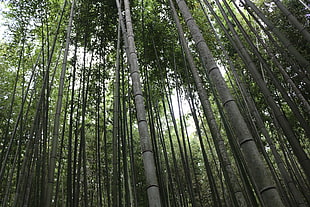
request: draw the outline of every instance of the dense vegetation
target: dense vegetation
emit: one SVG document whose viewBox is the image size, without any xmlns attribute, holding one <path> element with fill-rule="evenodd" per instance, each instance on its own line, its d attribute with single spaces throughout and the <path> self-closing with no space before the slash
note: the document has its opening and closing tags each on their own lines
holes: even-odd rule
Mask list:
<svg viewBox="0 0 310 207">
<path fill-rule="evenodd" d="M 124 206 L 198 206 L 310 206 L 310 162 L 309 157 L 310 139 L 310 9 L 308 0 L 249 0 L 231 1 L 221 0 L 95 0 L 8 0 L 1 1 L 5 32 L 0 43 L 0 206 L 111 206 L 115 207 Z"/>
</svg>

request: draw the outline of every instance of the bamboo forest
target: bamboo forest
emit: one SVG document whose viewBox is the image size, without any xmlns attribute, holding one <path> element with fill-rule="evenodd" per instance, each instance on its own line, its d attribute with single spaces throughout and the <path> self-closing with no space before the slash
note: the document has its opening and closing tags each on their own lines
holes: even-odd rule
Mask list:
<svg viewBox="0 0 310 207">
<path fill-rule="evenodd" d="M 0 0 L 0 207 L 221 207 L 310 207 L 310 0 L 36 0 Z"/>
</svg>

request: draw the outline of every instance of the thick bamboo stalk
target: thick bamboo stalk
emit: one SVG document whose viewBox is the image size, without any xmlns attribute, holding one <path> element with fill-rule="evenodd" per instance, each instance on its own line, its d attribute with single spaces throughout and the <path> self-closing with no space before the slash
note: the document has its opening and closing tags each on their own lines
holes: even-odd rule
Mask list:
<svg viewBox="0 0 310 207">
<path fill-rule="evenodd" d="M 272 94 L 267 87 L 267 86 L 260 74 L 259 74 L 254 62 L 250 56 L 250 55 L 243 45 L 238 35 L 232 26 L 228 18 L 224 16 L 226 20 L 233 35 L 233 41 L 235 44 L 236 49 L 241 55 L 243 60 L 251 74 L 253 78 L 256 82 L 260 88 L 268 104 L 272 110 L 275 115 L 287 138 L 292 147 L 293 151 L 297 158 L 304 171 L 310 180 L 309 176 L 310 170 L 310 162 L 309 158 L 303 149 L 297 138 L 294 133 L 292 128 L 285 116 L 283 112 L 282 112 L 273 98 Z M 307 135 L 308 132 L 307 127 L 305 122 L 301 117 L 300 121 L 302 121 L 304 127 Z M 284 91 L 284 98 L 290 99 Z M 289 100 L 285 100 L 290 104 Z"/>
<path fill-rule="evenodd" d="M 208 98 L 207 92 L 203 85 L 202 81 L 199 75 L 192 56 L 189 49 L 185 38 L 184 33 L 178 18 L 173 4 L 171 0 L 170 1 L 171 6 L 174 19 L 175 20 L 179 35 L 182 46 L 188 60 L 189 64 L 195 83 L 203 109 L 204 113 L 211 131 L 213 140 L 218 154 L 225 169 L 228 174 L 224 173 L 224 174 L 229 176 L 225 178 L 232 184 L 233 190 L 232 188 L 233 193 L 237 200 L 239 206 L 245 206 L 247 205 L 237 178 L 234 172 L 233 172 L 229 157 L 228 158 L 227 152 L 222 136 L 220 135 L 219 128 L 216 122 L 212 108 L 210 102 Z"/>
<path fill-rule="evenodd" d="M 147 123 L 144 99 L 142 92 L 141 83 L 138 64 L 138 60 L 136 52 L 131 16 L 129 1 L 128 0 L 124 0 L 125 10 L 127 35 L 128 43 L 129 57 L 127 57 L 130 65 L 132 83 L 133 85 L 133 92 L 135 104 L 137 115 L 138 127 L 141 144 L 142 155 L 144 167 L 146 178 L 146 185 L 148 197 L 149 205 L 151 207 L 161 207 L 161 201 L 159 192 L 159 188 L 157 179 L 156 170 L 152 146 Z"/>
<path fill-rule="evenodd" d="M 200 30 L 192 16 L 184 0 L 178 0 L 177 2 L 186 23 L 196 44 L 198 50 L 203 64 L 205 67 L 212 83 L 215 87 L 220 96 L 223 105 L 227 113 L 238 140 L 241 150 L 245 159 L 251 175 L 261 195 L 266 206 L 284 206 L 277 191 L 273 181 L 270 175 L 270 171 L 264 164 L 248 127 L 236 103 L 231 94 L 225 81 L 220 72 L 218 67 L 215 62 L 214 58 L 205 41 Z"/>
</svg>

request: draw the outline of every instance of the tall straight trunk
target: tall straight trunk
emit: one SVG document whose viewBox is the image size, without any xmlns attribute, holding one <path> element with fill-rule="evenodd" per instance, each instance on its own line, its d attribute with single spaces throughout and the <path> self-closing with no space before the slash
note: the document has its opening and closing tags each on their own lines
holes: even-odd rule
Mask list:
<svg viewBox="0 0 310 207">
<path fill-rule="evenodd" d="M 105 86 L 106 84 L 104 79 L 103 84 L 104 84 L 103 97 L 103 135 L 104 149 L 103 147 L 104 153 L 104 161 L 105 159 L 104 166 L 104 178 L 106 195 L 107 205 L 109 207 L 111 206 L 110 180 L 108 164 L 108 154 L 107 131 L 107 120 L 106 113 L 107 115 L 106 104 L 106 91 Z"/>
<path fill-rule="evenodd" d="M 288 19 L 293 26 L 299 31 L 308 42 L 310 42 L 310 33 L 308 32 L 306 27 L 300 23 L 294 15 L 282 4 L 280 0 L 274 0 L 275 3 L 278 7 Z"/>
<path fill-rule="evenodd" d="M 152 97 L 150 96 L 152 93 L 152 86 L 149 81 L 150 80 L 149 75 L 147 70 L 147 66 L 146 66 L 143 71 L 144 72 L 145 82 L 144 87 L 147 104 L 146 107 L 149 109 L 147 114 L 148 116 L 149 123 L 150 129 L 150 134 L 152 143 L 156 169 L 157 171 L 157 175 L 161 175 L 163 172 L 163 168 L 161 164 L 161 157 L 159 152 L 159 148 L 160 146 L 158 143 L 156 131 L 155 127 L 154 106 Z M 167 202 L 167 197 L 163 195 L 165 195 L 165 188 L 161 188 L 163 189 L 160 189 L 160 194 L 162 199 L 161 201 L 163 206 L 165 206 Z M 164 182 L 164 178 L 163 176 L 159 176 L 158 178 L 158 182 L 160 186 L 165 186 Z"/>
<path fill-rule="evenodd" d="M 123 123 L 122 127 L 123 131 L 123 135 L 121 138 L 122 147 L 123 155 L 123 161 L 124 181 L 124 188 L 125 194 L 124 192 L 125 199 L 125 203 L 126 207 L 129 206 L 134 206 L 134 204 L 132 194 L 132 190 L 130 184 L 130 180 L 128 164 L 128 143 L 128 139 L 127 138 L 129 134 L 128 131 L 127 108 L 127 103 L 126 96 L 128 93 L 126 89 L 125 84 L 127 84 L 125 71 L 123 63 L 124 62 L 122 57 L 121 63 L 122 63 L 121 67 L 122 71 L 122 105 L 121 109 L 122 113 L 122 123 Z M 121 31 L 121 28 L 118 29 Z"/>
<path fill-rule="evenodd" d="M 287 49 L 295 58 L 308 74 L 309 76 L 310 68 L 310 62 L 304 58 L 288 39 L 283 35 L 269 19 L 265 17 L 265 16 L 255 5 L 252 1 L 248 0 L 244 0 L 241 2 L 245 5 L 245 9 L 246 8 L 250 7 L 257 15 L 267 26 L 270 30 L 270 31 L 274 33 L 282 43 Z"/>
<path fill-rule="evenodd" d="M 65 196 L 66 195 L 59 196 L 59 191 L 60 185 L 63 186 L 60 182 L 61 177 L 60 176 L 62 172 L 63 168 L 63 159 L 60 159 L 57 168 L 58 169 L 57 176 L 56 186 L 54 202 L 57 206 L 57 204 L 60 199 L 62 203 L 63 196 L 64 198 Z M 65 132 L 67 120 L 66 119 L 63 119 L 62 127 L 62 131 L 60 144 L 60 148 L 59 157 L 63 157 L 64 145 Z M 64 117 L 67 117 L 67 115 L 69 108 L 69 88 L 69 84 L 68 84 L 66 93 L 66 101 L 64 111 Z"/>
<path fill-rule="evenodd" d="M 75 87 L 76 79 L 76 70 L 77 64 L 76 66 L 77 52 L 77 39 L 78 35 L 76 35 L 75 40 L 75 46 L 73 60 L 74 58 L 72 74 L 71 91 L 70 110 L 69 126 L 68 143 L 68 150 L 67 169 L 67 207 L 73 207 L 73 186 L 72 182 L 74 177 L 72 171 L 72 156 L 73 148 L 72 150 L 73 136 L 73 127 L 74 123 L 73 118 L 75 105 L 74 104 L 75 91 L 76 91 Z"/>
<path fill-rule="evenodd" d="M 287 82 L 291 86 L 296 95 L 299 99 L 303 106 L 302 107 L 307 114 L 310 115 L 310 105 L 303 95 L 299 89 L 288 74 L 285 70 L 284 68 L 278 60 L 275 54 L 265 43 L 259 36 L 257 32 L 251 24 L 250 22 L 245 15 L 241 10 L 236 4 L 237 3 L 233 2 L 234 5 L 237 9 L 239 13 L 248 26 L 251 30 L 256 36 L 260 43 L 261 44 L 262 44 L 267 53 L 271 59 L 277 67 L 281 73 L 286 83 Z"/>
<path fill-rule="evenodd" d="M 73 159 L 72 176 L 73 181 L 72 192 L 73 190 L 72 197 L 72 206 L 77 206 L 79 197 L 78 198 L 79 192 L 79 185 L 80 179 L 79 181 L 80 169 L 80 164 L 79 157 L 80 157 L 78 152 L 79 140 L 78 138 L 80 125 L 80 117 L 81 109 L 80 111 L 81 99 L 81 87 L 80 87 L 76 90 L 78 90 L 77 101 L 77 106 L 76 117 L 78 117 L 79 118 L 75 119 L 74 130 L 74 136 Z"/>
<path fill-rule="evenodd" d="M 42 134 L 43 132 L 43 141 L 42 139 L 43 145 L 43 151 L 41 157 L 43 163 L 42 168 L 42 181 L 41 188 L 42 186 L 41 195 L 41 205 L 45 204 L 45 191 L 47 184 L 48 164 L 48 129 L 49 109 L 48 111 L 49 105 L 49 98 L 51 89 L 51 85 L 49 88 L 48 86 L 45 92 L 44 90 L 45 96 L 42 106 L 42 110 L 45 112 L 42 115 L 43 122 L 42 120 L 43 129 Z M 46 40 L 44 37 L 44 24 L 42 27 L 42 60 L 43 68 L 45 68 L 45 52 L 44 54 L 45 46 L 45 41 L 49 39 L 48 37 L 49 35 L 49 27 L 47 22 L 46 20 Z M 48 66 L 45 72 L 47 75 L 47 83 L 49 83 L 50 74 L 50 69 Z M 46 45 L 48 46 L 46 48 L 47 52 L 49 49 L 49 43 L 48 41 Z M 49 52 L 46 53 L 49 57 Z"/>
<path fill-rule="evenodd" d="M 119 205 L 119 201 L 118 188 L 120 188 L 120 183 L 118 183 L 118 167 L 119 163 L 117 162 L 118 158 L 118 149 L 120 145 L 119 143 L 120 139 L 119 140 L 120 135 L 119 118 L 120 114 L 119 110 L 119 106 L 120 78 L 120 71 L 119 73 L 120 65 L 120 18 L 119 20 L 118 29 L 118 33 L 116 58 L 115 77 L 114 83 L 113 112 L 113 138 L 112 143 L 113 155 L 112 162 L 113 166 L 112 183 L 112 203 L 114 207 L 118 207 Z"/>
<path fill-rule="evenodd" d="M 133 85 L 133 92 L 137 114 L 138 127 L 141 145 L 142 155 L 145 173 L 146 179 L 146 185 L 148 197 L 149 205 L 151 207 L 160 207 L 161 203 L 155 165 L 152 147 L 146 119 L 146 113 L 145 109 L 144 98 L 142 92 L 140 77 L 139 73 L 138 62 L 135 45 L 132 24 L 130 9 L 129 0 L 124 0 L 126 20 L 129 55 L 128 59 L 130 66 L 132 83 Z"/>
<path fill-rule="evenodd" d="M 240 51 L 240 53 L 244 62 L 248 67 L 247 67 L 252 75 L 252 76 L 260 88 L 267 102 L 275 115 L 275 116 L 287 137 L 288 140 L 291 145 L 294 152 L 299 161 L 307 176 L 310 181 L 310 161 L 294 133 L 294 132 L 288 121 L 282 111 L 281 111 L 273 98 L 271 93 L 267 87 L 263 79 L 259 73 L 254 63 L 249 54 L 242 44 L 240 39 L 226 16 L 226 20 L 233 34 L 235 46 L 237 51 Z M 302 126 L 305 130 L 307 136 L 309 133 L 304 119 L 301 117 L 299 119 Z M 291 102 L 286 93 L 282 91 L 285 98 L 289 106 Z M 295 113 L 297 117 L 301 116 L 297 109 L 297 114 Z M 257 56 L 261 56 L 258 53 Z M 269 66 L 265 66 L 266 69 Z M 294 109 L 293 112 L 296 112 Z M 274 75 L 271 73 L 270 71 L 271 75 Z"/>
<path fill-rule="evenodd" d="M 138 207 L 137 189 L 136 184 L 136 172 L 134 168 L 135 164 L 134 150 L 133 129 L 132 124 L 130 124 L 129 127 L 129 131 L 128 135 L 129 141 L 128 141 L 130 148 L 129 146 L 130 162 L 130 167 L 132 175 L 131 174 L 132 180 L 133 193 L 134 201 L 134 206 L 137 207 Z M 132 102 L 129 95 L 129 84 L 128 85 L 128 89 L 127 87 L 129 100 L 128 99 L 129 108 L 133 107 L 132 106 Z M 132 123 L 132 119 L 133 115 L 132 110 L 129 110 L 129 123 Z M 129 82 L 129 80 L 127 81 Z"/>
<path fill-rule="evenodd" d="M 92 62 L 94 58 L 94 56 L 93 51 L 90 56 L 89 68 L 87 70 L 86 68 L 87 46 L 87 41 L 86 41 L 89 34 L 85 32 L 84 39 L 85 43 L 84 44 L 83 61 L 82 72 L 83 70 L 82 79 L 83 77 L 82 86 L 82 110 L 81 118 L 80 141 L 80 153 L 82 154 L 81 159 L 82 163 L 81 164 L 83 172 L 83 204 L 84 206 L 88 206 L 89 195 L 88 194 L 88 181 L 87 172 L 88 170 L 86 166 L 87 165 L 86 146 L 87 145 L 86 138 L 86 121 L 87 109 L 88 95 L 89 91 L 92 67 Z"/>
<path fill-rule="evenodd" d="M 214 178 L 214 176 L 212 172 L 211 167 L 207 154 L 202 137 L 202 135 L 199 124 L 198 117 L 197 117 L 195 104 L 194 103 L 192 98 L 189 102 L 191 113 L 193 117 L 197 134 L 199 139 L 200 148 L 203 156 L 205 170 L 206 170 L 209 183 L 211 190 L 211 195 L 213 202 L 213 206 L 220 207 L 222 207 L 223 206 L 220 198 Z"/>
<path fill-rule="evenodd" d="M 268 206 L 284 206 L 277 191 L 273 181 L 270 175 L 271 174 L 269 170 L 265 165 L 260 155 L 256 145 L 248 127 L 236 103 L 231 94 L 225 81 L 220 72 L 218 67 L 215 62 L 214 58 L 205 41 L 200 30 L 192 16 L 184 0 L 177 0 L 178 5 L 183 15 L 185 21 L 197 46 L 202 62 L 206 69 L 212 84 L 214 84 L 220 96 L 223 106 L 227 113 L 238 140 L 240 147 L 249 169 L 250 175 L 253 179 L 256 186 L 260 193 L 265 205 Z"/>
<path fill-rule="evenodd" d="M 241 42 L 239 37 L 225 14 L 223 14 L 226 21 L 230 29 L 233 34 L 234 39 L 231 40 L 233 45 L 234 45 L 241 56 L 243 61 L 249 67 L 247 67 L 252 75 L 252 76 L 260 88 L 267 102 L 275 115 L 275 116 L 287 137 L 288 140 L 291 145 L 293 150 L 308 178 L 310 181 L 310 161 L 294 133 L 294 132 L 288 121 L 281 110 L 279 108 L 275 101 L 272 97 L 272 95 L 263 79 L 259 73 L 254 63 L 249 54 Z M 300 122 L 305 129 L 306 134 L 308 135 L 307 125 L 303 119 L 304 118 L 300 118 Z M 283 97 L 289 98 L 287 95 Z M 291 103 L 287 99 L 288 104 Z M 259 56 L 259 54 L 256 55 Z"/>
<path fill-rule="evenodd" d="M 303 199 L 301 194 L 297 188 L 296 188 L 295 184 L 292 179 L 283 162 L 280 155 L 277 150 L 273 141 L 264 125 L 262 118 L 261 118 L 257 109 L 254 102 L 249 93 L 246 89 L 244 85 L 239 78 L 233 65 L 230 63 L 232 71 L 234 75 L 239 87 L 241 92 L 242 92 L 244 100 L 249 111 L 255 119 L 256 124 L 259 132 L 264 136 L 267 142 L 270 147 L 272 154 L 274 155 L 275 161 L 284 180 L 290 191 L 294 197 L 296 201 L 298 206 L 304 206 L 304 199 Z M 235 3 L 234 3 L 239 12 L 246 21 L 248 24 L 248 26 L 252 29 L 253 33 L 254 31 L 252 27 L 244 15 Z M 269 52 L 269 48 L 266 45 L 265 49 Z M 231 59 L 227 61 L 231 62 Z M 268 54 L 272 57 L 272 55 Z M 224 49 L 222 46 L 221 47 Z"/>
<path fill-rule="evenodd" d="M 177 190 L 178 200 L 179 200 L 178 204 L 182 206 L 183 202 L 181 195 L 184 193 L 182 193 L 181 178 L 178 165 L 175 151 L 173 143 L 171 130 L 169 125 L 169 121 L 167 113 L 166 104 L 164 97 L 162 100 L 163 109 L 166 125 L 167 130 L 169 139 L 171 154 L 173 166 L 172 170 L 173 168 L 175 171 L 175 177 L 177 186 Z M 166 91 L 165 92 L 166 94 Z"/>
<path fill-rule="evenodd" d="M 99 79 L 99 83 L 97 86 L 96 92 L 98 95 L 98 96 L 96 100 L 96 169 L 97 173 L 96 174 L 97 186 L 96 186 L 98 190 L 97 197 L 97 201 L 99 206 L 103 206 L 102 193 L 102 175 L 101 158 L 100 160 L 101 154 L 101 150 L 100 123 L 101 125 L 100 116 L 100 107 L 101 101 L 100 101 L 102 96 L 101 95 L 100 87 L 101 85 L 101 81 L 100 76 L 101 78 L 101 72 L 99 68 L 99 76 L 98 81 Z"/>
<path fill-rule="evenodd" d="M 172 202 L 174 206 L 178 206 L 177 204 L 177 200 L 175 194 L 176 190 L 173 183 L 172 172 L 169 161 L 166 144 L 164 140 L 163 124 L 162 123 L 160 119 L 161 115 L 160 115 L 158 107 L 158 103 L 156 103 L 155 107 L 156 125 L 158 129 L 160 143 L 162 147 L 165 165 L 167 172 L 168 181 L 166 181 L 167 183 L 166 191 L 169 196 L 170 194 L 172 198 Z M 169 197 L 167 198 L 168 206 L 171 206 Z M 170 190 L 171 188 L 171 194 L 170 192 L 169 188 Z"/>
<path fill-rule="evenodd" d="M 54 130 L 52 142 L 52 146 L 51 150 L 49 167 L 48 178 L 48 184 L 46 190 L 46 201 L 45 206 L 48 207 L 51 205 L 52 200 L 52 196 L 54 179 L 54 175 L 56 164 L 56 158 L 58 141 L 59 133 L 60 121 L 60 117 L 62 106 L 63 91 L 64 87 L 66 69 L 67 65 L 67 60 L 69 49 L 70 41 L 70 37 L 73 19 L 74 13 L 74 6 L 75 4 L 73 0 L 71 7 L 70 17 L 69 22 L 67 29 L 66 45 L 65 50 L 63 63 L 62 68 L 59 85 L 58 94 L 57 104 L 56 109 L 54 123 Z"/>
<path fill-rule="evenodd" d="M 224 175 L 229 175 L 225 177 L 229 182 L 231 182 L 233 194 L 236 198 L 239 206 L 246 206 L 246 201 L 243 194 L 237 178 L 232 168 L 223 139 L 219 131 L 218 125 L 217 125 L 211 105 L 209 101 L 206 89 L 203 87 L 203 83 L 199 75 L 192 56 L 189 49 L 185 38 L 184 33 L 182 28 L 172 1 L 170 0 L 170 4 L 172 9 L 173 15 L 178 31 L 181 43 L 189 64 L 201 102 L 203 108 L 204 114 L 208 122 L 214 143 L 215 144 L 217 153 L 224 167 L 224 170 L 228 173 L 224 173 Z"/>
</svg>

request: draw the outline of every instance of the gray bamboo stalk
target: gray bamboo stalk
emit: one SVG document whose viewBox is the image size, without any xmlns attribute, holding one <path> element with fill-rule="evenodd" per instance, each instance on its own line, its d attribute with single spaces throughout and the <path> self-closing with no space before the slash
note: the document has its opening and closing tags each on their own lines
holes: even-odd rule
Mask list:
<svg viewBox="0 0 310 207">
<path fill-rule="evenodd" d="M 122 14 L 122 12 L 119 0 L 116 0 L 117 7 L 119 16 L 119 22 L 123 37 L 124 43 L 125 48 L 126 56 L 129 57 L 128 42 L 127 36 L 127 32 L 125 26 Z M 132 205 L 133 206 L 137 206 L 137 201 L 136 190 L 134 184 L 133 186 L 129 185 L 130 198 L 130 202 Z M 133 170 L 134 165 L 133 162 L 133 155 L 131 150 L 130 155 L 130 159 L 131 167 Z M 135 183 L 135 176 L 133 172 L 133 179 L 132 183 Z M 128 173 L 128 182 L 131 183 L 129 174 L 129 170 Z M 132 140 L 130 141 L 128 141 L 130 147 L 132 144 Z M 129 149 L 130 149 L 132 150 L 133 149 L 129 147 Z M 130 134 L 129 131 L 128 134 Z M 132 187 L 132 191 L 131 189 Z"/>
<path fill-rule="evenodd" d="M 280 172 L 285 182 L 289 189 L 292 193 L 296 201 L 298 206 L 305 206 L 304 200 L 301 194 L 298 189 L 297 189 L 282 160 L 281 157 L 276 148 L 273 141 L 269 135 L 269 134 L 257 109 L 253 100 L 247 90 L 245 86 L 239 78 L 235 69 L 232 64 L 228 56 L 227 58 L 231 66 L 232 71 L 235 79 L 236 79 L 239 88 L 242 93 L 242 96 L 250 113 L 254 116 L 258 130 L 262 133 L 266 140 L 269 145 L 273 155 L 274 155 L 275 160 Z M 244 14 L 240 11 L 236 4 L 235 6 L 239 12 L 242 16 L 245 20 L 245 18 Z M 222 44 L 221 47 L 224 51 L 224 48 Z M 264 47 L 266 48 L 268 52 L 269 47 Z M 225 55 L 227 56 L 227 54 L 225 51 Z M 250 26 L 251 28 L 251 25 L 247 25 Z"/>
<path fill-rule="evenodd" d="M 275 3 L 278 7 L 288 19 L 293 26 L 299 31 L 308 42 L 310 42 L 310 33 L 308 32 L 306 27 L 300 23 L 297 19 L 279 0 L 274 0 Z"/>
<path fill-rule="evenodd" d="M 271 59 L 278 68 L 282 75 L 285 81 L 286 82 L 290 85 L 296 94 L 296 95 L 300 100 L 302 102 L 304 111 L 309 115 L 310 115 L 310 106 L 308 102 L 303 95 L 296 85 L 287 73 L 281 64 L 277 59 L 276 55 L 272 51 L 264 42 L 259 36 L 249 21 L 244 14 L 236 4 L 237 3 L 233 2 L 239 13 L 245 21 L 246 22 L 248 26 L 256 36 L 259 41 L 262 45 Z"/>
<path fill-rule="evenodd" d="M 116 0 L 117 7 L 119 16 L 119 20 L 122 33 L 124 42 L 125 50 L 127 58 L 128 57 L 130 56 L 128 46 L 128 40 L 127 33 L 124 21 L 122 14 L 121 6 L 119 0 Z"/>
<path fill-rule="evenodd" d="M 58 96 L 55 115 L 54 124 L 52 143 L 52 146 L 50 154 L 50 159 L 48 177 L 48 182 L 46 190 L 46 201 L 45 206 L 48 207 L 51 205 L 52 199 L 53 188 L 54 180 L 54 174 L 56 165 L 56 161 L 57 147 L 59 135 L 60 122 L 60 118 L 62 106 L 62 102 L 64 86 L 65 78 L 67 63 L 67 59 L 69 50 L 70 40 L 70 36 L 71 32 L 74 13 L 74 7 L 75 3 L 74 0 L 72 2 L 69 21 L 67 29 L 66 43 L 62 68 L 61 74 L 59 82 Z"/>
<path fill-rule="evenodd" d="M 148 124 L 147 124 L 145 107 L 141 84 L 140 76 L 139 71 L 138 61 L 134 39 L 129 1 L 128 0 L 124 0 L 127 31 L 128 45 L 129 55 L 128 59 L 130 66 L 131 75 L 133 91 L 134 98 L 137 115 L 138 128 L 140 139 L 141 148 L 144 167 L 146 179 L 146 187 L 148 196 L 149 206 L 152 207 L 160 207 L 161 203 L 157 178 L 154 158 L 151 141 L 148 129 Z"/>
<path fill-rule="evenodd" d="M 237 200 L 238 206 L 242 207 L 243 206 L 247 206 L 247 203 L 242 191 L 236 175 L 233 170 L 231 164 L 226 148 L 224 144 L 224 141 L 219 131 L 219 128 L 216 122 L 212 108 L 210 102 L 208 98 L 207 92 L 203 85 L 203 83 L 200 77 L 197 69 L 195 65 L 193 57 L 188 47 L 182 27 L 179 20 L 172 0 L 169 0 L 172 10 L 173 18 L 174 18 L 179 35 L 182 46 L 187 58 L 195 83 L 203 109 L 204 113 L 209 125 L 214 143 L 216 147 L 217 154 L 218 154 L 224 169 L 228 174 L 224 173 L 226 179 L 231 182 L 233 194 Z"/>
<path fill-rule="evenodd" d="M 262 78 L 249 54 L 243 45 L 239 37 L 228 18 L 224 13 L 223 9 L 220 7 L 223 15 L 233 35 L 234 39 L 233 41 L 237 51 L 241 54 L 243 60 L 252 75 L 252 76 L 260 88 L 268 104 L 274 113 L 281 127 L 285 133 L 289 142 L 290 143 L 295 154 L 304 171 L 309 179 L 310 167 L 310 161 L 307 155 L 301 146 L 292 128 L 288 122 L 282 111 L 280 110 L 275 101 L 272 97 L 272 95 L 263 79 Z M 220 3 L 216 0 L 218 5 Z"/>
<path fill-rule="evenodd" d="M 269 135 L 268 131 L 264 125 L 263 121 L 258 112 L 256 106 L 247 90 L 246 90 L 244 85 L 239 78 L 234 68 L 232 66 L 233 73 L 238 83 L 238 85 L 241 91 L 246 102 L 246 105 L 249 111 L 253 116 L 255 119 L 256 124 L 259 132 L 265 137 L 267 142 L 270 147 L 272 154 L 274 155 L 275 161 L 284 180 L 289 189 L 293 195 L 298 206 L 303 207 L 305 207 L 305 202 L 300 192 L 296 187 L 283 162 L 280 155 L 277 150 L 273 141 Z"/>
<path fill-rule="evenodd" d="M 215 62 L 213 56 L 206 43 L 200 30 L 192 16 L 184 0 L 177 0 L 178 5 L 183 15 L 185 21 L 195 42 L 203 63 L 206 68 L 208 74 L 211 81 L 215 86 L 220 96 L 223 106 L 227 113 L 239 143 L 242 152 L 249 170 L 249 172 L 266 206 L 284 206 L 281 200 L 278 192 L 270 175 L 271 174 L 269 170 L 265 165 L 260 155 L 256 145 L 248 127 L 235 101 L 232 96 L 224 79 L 221 74 L 219 69 Z"/>
<path fill-rule="evenodd" d="M 224 46 L 216 32 L 215 28 L 214 28 L 209 19 L 208 17 L 208 22 L 211 26 L 216 39 L 222 50 L 224 54 L 224 59 L 225 57 L 233 74 L 237 85 L 241 93 L 241 97 L 244 101 L 246 109 L 251 112 L 253 112 L 252 109 L 248 109 L 250 108 L 247 103 L 248 99 L 252 100 L 250 94 L 247 92 L 246 87 L 245 87 L 237 74 L 236 70 L 229 56 L 228 57 L 228 53 L 225 49 Z M 216 20 L 217 20 L 221 27 L 224 31 L 227 37 L 231 40 L 230 34 L 227 31 L 220 20 L 219 21 L 219 17 L 216 14 L 212 9 L 212 7 L 206 0 L 205 2 L 206 4 L 209 8 L 211 12 L 214 16 Z M 253 105 L 255 109 L 257 109 L 253 101 Z M 260 119 L 260 116 L 258 112 L 257 113 L 257 114 Z M 262 128 L 258 126 L 259 130 Z M 207 16 L 206 12 L 204 12 L 206 16 Z M 263 122 L 261 121 L 263 128 Z M 265 131 L 267 132 L 266 128 Z"/>
<path fill-rule="evenodd" d="M 289 189 L 292 193 L 296 201 L 298 206 L 305 206 L 304 200 L 301 194 L 298 189 L 297 189 L 282 160 L 281 157 L 276 148 L 273 141 L 269 135 L 269 134 L 258 111 L 252 98 L 248 91 L 247 91 L 245 86 L 239 78 L 236 71 L 231 62 L 232 61 L 228 59 L 229 63 L 230 63 L 233 74 L 238 84 L 238 86 L 242 94 L 243 99 L 245 100 L 246 106 L 251 114 L 254 116 L 257 127 L 259 132 L 265 137 L 267 142 L 270 147 L 272 154 L 274 155 L 275 161 L 284 180 Z M 222 49 L 224 49 L 223 46 Z"/>
<path fill-rule="evenodd" d="M 159 110 L 158 102 L 156 102 L 155 105 L 154 109 L 155 111 L 156 126 L 158 129 L 160 143 L 162 147 L 164 160 L 167 172 L 166 179 L 167 180 L 165 188 L 166 188 L 166 191 L 169 196 L 169 198 L 171 194 L 172 201 L 169 200 L 171 199 L 167 199 L 168 205 L 169 206 L 176 206 L 180 205 L 176 198 L 175 192 L 178 192 L 177 187 L 175 187 L 173 183 L 172 172 L 170 165 L 171 165 L 169 161 L 167 150 L 167 147 L 164 140 L 164 136 L 163 127 L 164 123 L 162 123 L 161 118 L 161 116 Z M 174 154 L 171 155 L 174 156 Z M 168 128 L 169 130 L 169 125 Z"/>
<path fill-rule="evenodd" d="M 257 57 L 260 62 L 261 66 L 266 70 L 274 85 L 282 95 L 284 99 L 285 100 L 299 122 L 302 128 L 304 128 L 305 132 L 308 137 L 310 137 L 310 130 L 307 128 L 309 127 L 301 113 L 296 105 L 289 96 L 287 92 L 280 83 L 278 79 L 270 69 L 270 67 L 262 56 L 258 49 L 253 43 L 249 36 L 229 6 L 226 1 L 223 1 L 230 15 L 241 32 L 245 38 L 245 39 L 252 49 L 252 50 Z M 219 7 L 224 17 L 226 22 L 229 24 L 230 30 L 232 30 L 233 35 L 237 38 L 239 38 L 235 30 L 231 25 L 224 11 L 224 10 L 217 0 L 216 0 L 217 4 Z M 259 87 L 262 88 L 262 92 L 268 96 L 272 94 L 268 94 L 269 90 L 265 81 L 260 81 L 262 82 L 258 83 Z M 254 64 L 252 65 L 255 67 L 248 67 L 252 69 L 253 70 L 250 70 L 256 80 L 260 75 L 257 71 L 258 71 Z M 274 100 L 270 99 L 272 100 L 267 99 L 267 102 L 271 102 Z M 242 48 L 242 46 L 240 43 L 240 48 Z M 276 106 L 276 103 L 272 105 Z M 256 36 L 260 36 L 258 35 L 256 34 Z M 282 120 L 285 121 L 287 120 Z"/>
<path fill-rule="evenodd" d="M 249 0 L 243 0 L 242 2 L 245 6 L 247 9 L 248 5 L 257 15 L 267 26 L 270 30 L 270 31 L 274 33 L 282 43 L 287 49 L 295 58 L 305 70 L 309 73 L 310 71 L 310 65 L 309 61 L 304 58 L 302 54 L 300 54 L 290 41 L 283 35 L 269 19 L 265 17 L 265 15 L 258 9 L 254 3 Z"/>
<path fill-rule="evenodd" d="M 120 76 L 119 72 L 120 64 L 120 59 L 119 55 L 120 47 L 120 34 L 121 30 L 120 25 L 120 17 L 119 19 L 118 30 L 117 49 L 115 73 L 114 90 L 114 100 L 113 119 L 113 142 L 112 140 L 113 146 L 112 145 L 113 151 L 113 165 L 112 186 L 112 205 L 116 207 L 120 206 L 119 205 L 119 201 L 118 196 L 119 198 L 118 191 L 118 170 L 117 157 L 118 153 L 119 133 L 119 90 Z"/>
</svg>

